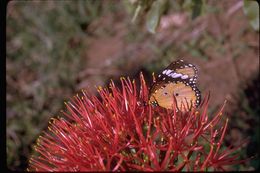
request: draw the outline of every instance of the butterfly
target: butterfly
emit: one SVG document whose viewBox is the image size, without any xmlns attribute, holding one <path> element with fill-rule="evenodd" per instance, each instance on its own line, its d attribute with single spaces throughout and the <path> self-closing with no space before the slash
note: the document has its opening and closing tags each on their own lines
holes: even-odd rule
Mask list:
<svg viewBox="0 0 260 173">
<path fill-rule="evenodd" d="M 149 94 L 149 103 L 155 106 L 163 107 L 169 109 L 174 109 L 174 102 L 178 111 L 185 112 L 189 110 L 194 107 L 198 107 L 201 101 L 201 94 L 199 90 L 196 85 L 198 74 L 198 70 L 194 65 L 187 62 L 183 60 L 178 60 L 173 62 L 167 67 L 159 74 L 157 79 L 153 83 L 150 89 Z"/>
</svg>

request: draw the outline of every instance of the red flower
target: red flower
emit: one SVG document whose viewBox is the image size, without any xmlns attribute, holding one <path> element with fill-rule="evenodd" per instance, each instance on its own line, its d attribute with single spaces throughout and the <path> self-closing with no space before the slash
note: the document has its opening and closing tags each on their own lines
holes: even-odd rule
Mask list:
<svg viewBox="0 0 260 173">
<path fill-rule="evenodd" d="M 32 156 L 28 170 L 33 171 L 129 171 L 135 170 L 144 171 L 163 171 L 161 170 L 175 171 L 188 170 L 186 171 L 223 170 L 227 166 L 240 163 L 239 154 L 233 154 L 240 146 L 232 148 L 222 148 L 223 139 L 227 128 L 228 120 L 227 118 L 222 126 L 222 112 L 224 105 L 216 116 L 210 121 L 207 112 L 208 102 L 209 96 L 205 99 L 200 108 L 186 113 L 183 113 L 143 104 L 148 101 L 148 89 L 142 74 L 140 76 L 140 89 L 136 89 L 136 83 L 127 79 L 122 78 L 121 81 L 122 88 L 120 89 L 111 82 L 109 89 L 105 88 L 103 89 L 99 88 L 100 100 L 95 96 L 91 96 L 83 91 L 81 96 L 76 96 L 72 101 L 67 103 L 67 111 L 62 113 L 64 116 L 53 119 L 50 123 L 48 132 L 44 132 L 44 135 L 39 137 L 35 150 L 37 153 Z"/>
</svg>

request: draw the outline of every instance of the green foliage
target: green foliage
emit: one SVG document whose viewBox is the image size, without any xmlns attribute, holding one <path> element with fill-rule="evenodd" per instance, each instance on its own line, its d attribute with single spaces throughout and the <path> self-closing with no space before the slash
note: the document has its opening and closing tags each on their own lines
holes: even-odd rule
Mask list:
<svg viewBox="0 0 260 173">
<path fill-rule="evenodd" d="M 248 18 L 251 26 L 252 26 L 254 30 L 259 31 L 259 6 L 257 1 L 251 0 L 244 0 L 244 4 L 243 9 L 244 13 Z"/>
<path fill-rule="evenodd" d="M 135 7 L 134 14 L 132 19 L 132 23 L 136 21 L 138 17 L 142 17 L 144 16 L 146 17 L 145 21 L 147 30 L 151 33 L 156 33 L 156 29 L 158 28 L 160 21 L 160 19 L 162 15 L 168 7 L 165 7 L 170 4 L 168 0 L 137 0 L 131 5 Z M 210 11 L 214 7 L 208 7 L 205 0 L 186 0 L 184 1 L 174 1 L 175 5 L 179 6 L 179 4 L 182 8 L 184 10 L 191 14 L 191 19 L 193 20 L 199 16 L 203 15 L 206 11 Z M 253 0 L 244 0 L 244 4 L 243 9 L 244 13 L 248 18 L 252 27 L 256 30 L 259 31 L 259 7 L 257 2 Z M 128 11 L 132 13 L 133 9 L 130 6 L 131 3 L 124 3 L 128 5 L 125 5 Z"/>
<path fill-rule="evenodd" d="M 132 7 L 134 7 L 134 15 L 132 19 L 132 22 L 135 22 L 138 16 L 139 16 L 146 11 L 150 9 L 152 4 L 153 4 L 154 0 L 136 0 L 136 2 L 135 0 L 133 4 L 132 2 Z M 129 8 L 129 3 L 128 6 Z"/>
<path fill-rule="evenodd" d="M 166 2 L 166 0 L 158 0 L 160 1 L 155 1 L 152 5 L 150 10 L 149 11 L 147 15 L 146 21 L 146 25 L 147 29 L 149 32 L 154 34 L 156 32 L 156 28 L 158 27 L 162 13 L 163 13 Z"/>
<path fill-rule="evenodd" d="M 132 19 L 132 23 L 136 21 L 138 17 L 142 17 L 145 16 L 145 22 L 147 30 L 151 33 L 155 34 L 158 27 L 159 27 L 160 19 L 162 15 L 167 9 L 172 8 L 177 8 L 182 6 L 183 9 L 191 13 L 191 16 L 192 20 L 201 15 L 205 12 L 206 7 L 205 3 L 206 4 L 204 0 L 195 0 L 175 1 L 172 2 L 168 0 L 147 0 L 143 1 L 141 0 L 137 0 L 131 5 L 135 6 L 134 14 Z M 125 3 L 126 9 L 127 7 L 128 12 L 132 13 L 132 9 L 130 3 Z"/>
<path fill-rule="evenodd" d="M 183 4 L 183 8 L 187 11 L 191 13 L 191 16 L 192 20 L 193 20 L 204 13 L 205 11 L 205 1 L 203 0 L 185 0 Z"/>
</svg>

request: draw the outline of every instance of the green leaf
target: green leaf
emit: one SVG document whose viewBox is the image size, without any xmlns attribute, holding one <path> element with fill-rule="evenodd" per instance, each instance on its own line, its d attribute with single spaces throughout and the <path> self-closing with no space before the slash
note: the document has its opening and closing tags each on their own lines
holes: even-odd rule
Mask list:
<svg viewBox="0 0 260 173">
<path fill-rule="evenodd" d="M 138 17 L 139 14 L 141 10 L 142 6 L 139 4 L 136 9 L 134 15 L 132 19 L 132 22 L 135 22 L 137 17 Z"/>
<path fill-rule="evenodd" d="M 192 3 L 193 3 L 192 16 L 192 20 L 193 20 L 197 17 L 201 15 L 204 4 L 204 1 L 200 0 L 193 0 Z"/>
<path fill-rule="evenodd" d="M 204 11 L 205 13 L 205 0 L 185 0 L 182 6 L 183 6 L 183 9 L 191 13 L 192 20 L 193 20 L 197 17 L 203 14 Z"/>
<path fill-rule="evenodd" d="M 164 10 L 165 5 L 167 1 L 165 0 L 158 0 L 153 2 L 152 6 L 147 15 L 146 22 L 146 26 L 149 32 L 154 33 L 155 33 L 160 21 L 160 16 L 161 18 L 162 13 Z"/>
<path fill-rule="evenodd" d="M 249 0 L 251 1 L 247 0 L 244 0 L 244 4 L 243 9 L 244 13 L 248 18 L 250 22 L 250 23 L 254 30 L 259 31 L 259 7 L 257 2 L 252 0 L 253 1 Z"/>
</svg>

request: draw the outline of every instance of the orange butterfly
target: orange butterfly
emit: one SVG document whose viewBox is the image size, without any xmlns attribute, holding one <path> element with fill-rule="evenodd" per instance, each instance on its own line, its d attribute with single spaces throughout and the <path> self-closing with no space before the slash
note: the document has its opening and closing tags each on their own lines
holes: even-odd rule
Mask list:
<svg viewBox="0 0 260 173">
<path fill-rule="evenodd" d="M 201 99 L 201 95 L 196 85 L 197 78 L 197 74 L 198 70 L 194 65 L 184 61 L 185 60 L 179 60 L 174 62 L 173 62 L 161 72 L 156 80 L 152 85 L 149 95 L 149 103 L 155 106 L 160 106 L 169 109 L 173 109 L 175 103 L 177 110 L 184 112 L 189 110 L 194 107 L 197 107 L 200 103 Z"/>
</svg>

